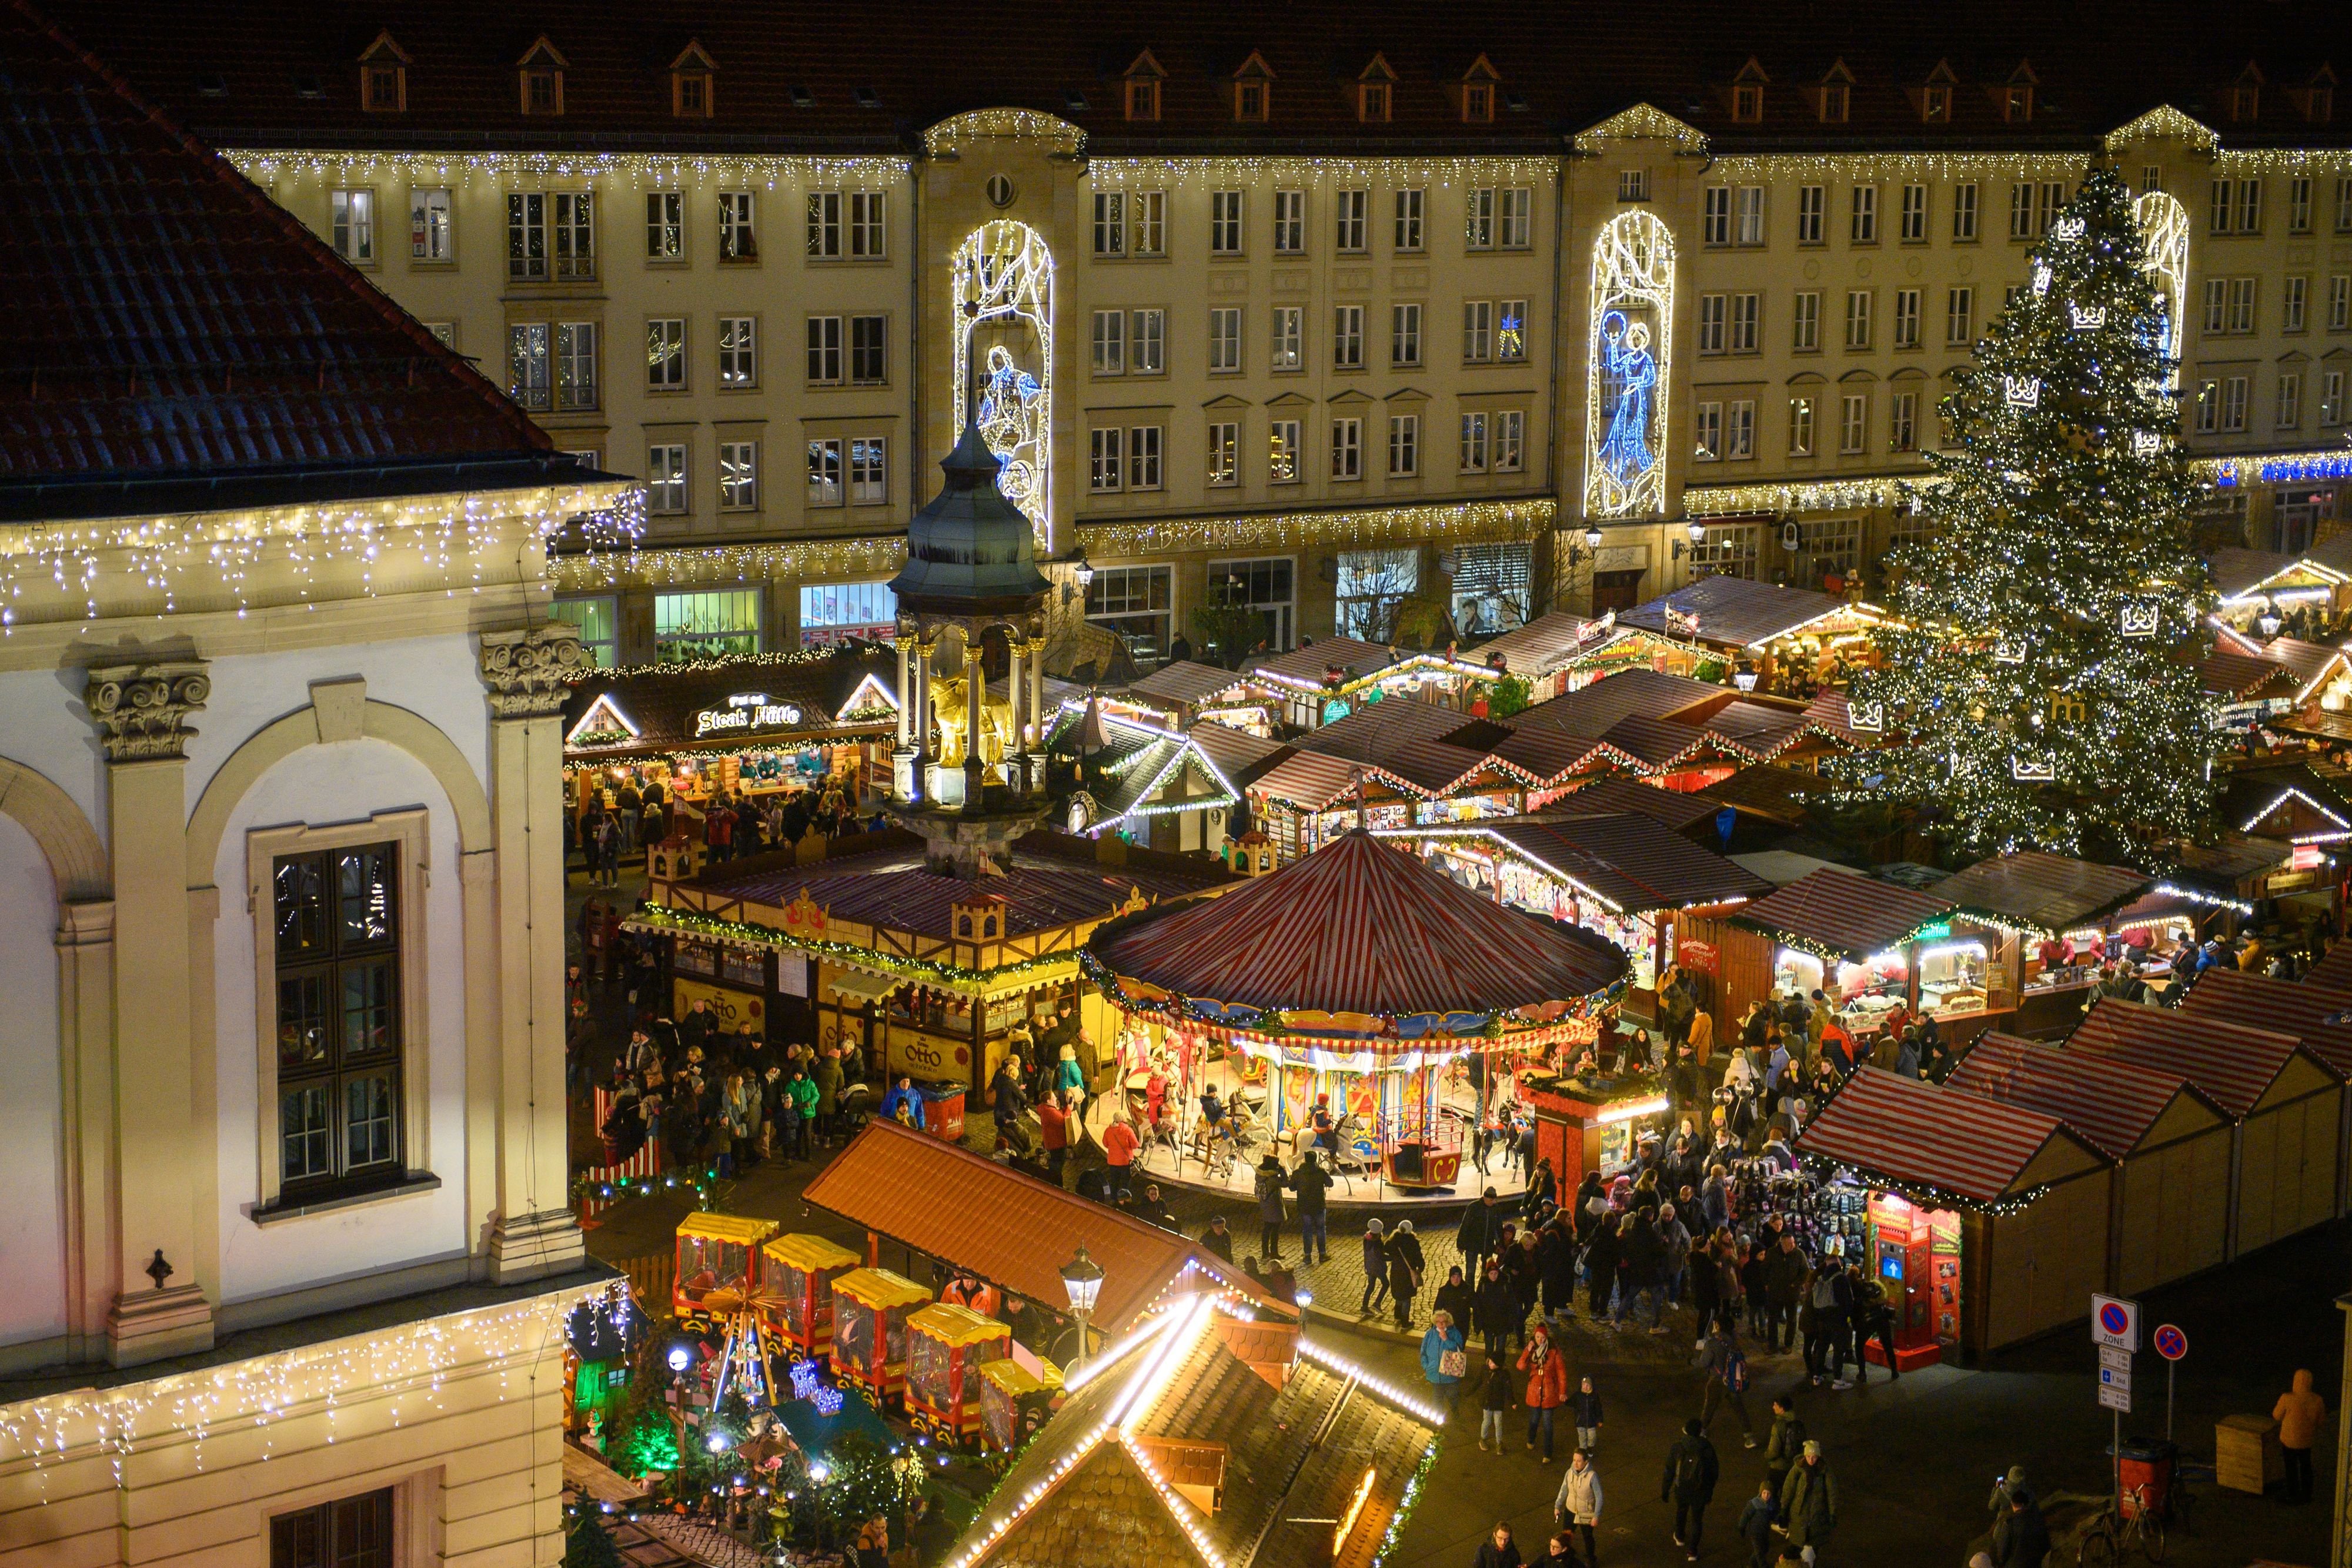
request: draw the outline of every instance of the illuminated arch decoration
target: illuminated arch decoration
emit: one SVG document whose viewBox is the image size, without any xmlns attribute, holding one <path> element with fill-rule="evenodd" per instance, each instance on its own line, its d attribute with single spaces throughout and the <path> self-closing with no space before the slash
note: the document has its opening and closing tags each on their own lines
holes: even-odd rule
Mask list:
<svg viewBox="0 0 2352 1568">
<path fill-rule="evenodd" d="M 978 423 L 990 449 L 1004 462 L 999 486 L 1042 533 L 1048 526 L 1053 413 L 1053 258 L 1044 238 L 1024 223 L 996 219 L 980 225 L 956 248 L 952 267 L 955 325 L 952 372 L 955 426 L 964 425 L 968 392 L 978 392 Z"/>
<path fill-rule="evenodd" d="M 1592 517 L 1663 515 L 1675 246 L 1669 227 L 1651 212 L 1636 210 L 1622 214 L 1602 226 L 1593 248 L 1588 381 L 1585 512 Z"/>
<path fill-rule="evenodd" d="M 2166 192 L 2153 191 L 2137 197 L 2133 213 L 2148 254 L 2147 265 L 2165 310 L 2164 336 L 2159 347 L 2169 363 L 2168 391 L 2178 387 L 2182 327 L 2186 313 L 2190 222 L 2182 203 Z"/>
</svg>

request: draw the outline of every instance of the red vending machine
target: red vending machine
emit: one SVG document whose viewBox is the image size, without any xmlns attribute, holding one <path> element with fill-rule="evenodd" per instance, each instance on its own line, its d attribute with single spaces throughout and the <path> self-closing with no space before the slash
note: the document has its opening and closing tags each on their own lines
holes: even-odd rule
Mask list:
<svg viewBox="0 0 2352 1568">
<path fill-rule="evenodd" d="M 1867 1208 L 1872 1236 L 1872 1268 L 1896 1315 L 1893 1338 L 1898 1371 L 1908 1371 L 1940 1361 L 1946 1341 L 1957 1343 L 1958 1333 L 1958 1216 L 1918 1207 L 1895 1193 L 1873 1192 Z M 1883 1364 L 1884 1354 L 1874 1340 L 1864 1347 L 1865 1356 Z"/>
</svg>

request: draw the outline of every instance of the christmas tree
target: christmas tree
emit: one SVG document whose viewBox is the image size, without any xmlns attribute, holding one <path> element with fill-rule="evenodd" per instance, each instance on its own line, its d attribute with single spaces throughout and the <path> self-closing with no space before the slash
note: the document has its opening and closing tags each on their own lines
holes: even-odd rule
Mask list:
<svg viewBox="0 0 2352 1568">
<path fill-rule="evenodd" d="M 1863 797 L 1925 808 L 1922 825 L 1955 850 L 1978 854 L 2028 848 L 2097 857 L 2160 856 L 2164 842 L 2202 835 L 2210 817 L 2216 719 L 2197 673 L 2210 591 L 2191 542 L 2190 508 L 2198 491 L 2177 437 L 2179 413 L 2173 383 L 2176 332 L 2150 276 L 2127 185 L 2112 169 L 2094 169 L 2030 258 L 2030 280 L 1990 329 L 1945 406 L 1949 438 L 1927 461 L 1942 482 L 1917 486 L 1912 499 L 1929 523 L 1927 541 L 1897 553 L 1890 617 L 1874 634 L 1882 665 L 1852 684 L 1856 723 L 1882 725 L 1888 745 L 1851 760 Z"/>
</svg>

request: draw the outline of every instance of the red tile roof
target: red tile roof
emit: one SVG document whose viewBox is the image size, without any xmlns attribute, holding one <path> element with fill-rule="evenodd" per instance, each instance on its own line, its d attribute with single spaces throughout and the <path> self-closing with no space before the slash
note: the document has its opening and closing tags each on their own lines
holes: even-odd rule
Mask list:
<svg viewBox="0 0 2352 1568">
<path fill-rule="evenodd" d="M 2068 1140 L 2097 1153 L 2053 1116 L 1949 1085 L 1938 1087 L 1868 1065 L 1857 1071 L 1801 1131 L 1795 1146 L 1799 1153 L 1847 1163 L 1863 1171 L 1986 1204 L 2008 1197 L 2027 1168 L 2053 1139 Z"/>
<path fill-rule="evenodd" d="M 2110 997 L 2101 998 L 2064 1045 L 2071 1051 L 2095 1052 L 2137 1066 L 2181 1077 L 2197 1087 L 2233 1119 L 2242 1120 L 2260 1101 L 2301 1048 L 2294 1035 L 2226 1022 L 2210 1013 L 2200 1014 L 2130 1003 Z"/>
<path fill-rule="evenodd" d="M 1261 1312 L 1290 1312 L 1241 1272 L 1185 1236 L 1131 1218 L 956 1145 L 887 1120 L 875 1120 L 809 1183 L 803 1200 L 939 1259 L 967 1268 L 1003 1289 L 1059 1313 L 1067 1301 L 1058 1270 L 1082 1243 L 1105 1275 L 1093 1322 L 1097 1328 L 1115 1334 L 1133 1324 L 1188 1265 L 1248 1297 Z"/>
<path fill-rule="evenodd" d="M 1739 924 L 1835 949 L 1859 960 L 1908 940 L 1917 929 L 1949 915 L 1955 907 L 1948 901 L 1859 874 L 1827 869 L 1815 871 L 1745 909 L 1735 917 Z"/>
<path fill-rule="evenodd" d="M 2184 1079 L 2141 1064 L 2128 1064 L 2091 1052 L 2074 1052 L 1994 1031 L 1979 1039 L 1948 1079 L 1947 1084 L 2055 1117 L 2107 1156 L 2119 1160 L 2132 1152 L 2179 1095 L 2189 1093 L 2221 1117 L 2221 1110 Z"/>
<path fill-rule="evenodd" d="M 2181 1004 L 2181 1011 L 2191 1016 L 2212 1018 L 2295 1036 L 2307 1050 L 2340 1075 L 2352 1077 L 2352 989 L 2331 988 L 2315 973 L 2299 984 L 2223 967 L 2200 971 Z"/>
<path fill-rule="evenodd" d="M 492 457 L 551 462 L 551 443 L 510 402 L 215 154 L 187 138 L 99 62 L 17 0 L 0 3 L 0 490 L 320 469 L 380 471 Z M 114 46 L 135 41 L 123 18 L 92 14 L 89 36 Z M 380 212 L 378 236 L 389 244 L 395 226 Z M 375 495 L 415 488 L 378 479 Z"/>
</svg>

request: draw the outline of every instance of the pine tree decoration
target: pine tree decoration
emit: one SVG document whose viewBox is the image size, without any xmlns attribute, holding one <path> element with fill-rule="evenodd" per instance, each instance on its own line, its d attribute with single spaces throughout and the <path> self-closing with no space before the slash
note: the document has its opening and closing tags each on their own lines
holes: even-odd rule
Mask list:
<svg viewBox="0 0 2352 1568">
<path fill-rule="evenodd" d="M 1882 722 L 1888 746 L 1852 759 L 1860 796 L 1925 808 L 1923 825 L 1956 850 L 1975 854 L 2029 848 L 2090 856 L 2160 856 L 2164 841 L 2200 837 L 2210 818 L 2216 716 L 2197 674 L 2210 593 L 2191 542 L 2190 508 L 2199 490 L 2179 444 L 2172 344 L 2125 182 L 2111 169 L 2095 169 L 2031 256 L 2030 283 L 1991 325 L 1946 406 L 1950 438 L 1927 462 L 1942 479 L 1913 495 L 1929 524 L 1927 541 L 1899 552 L 1890 618 L 1874 634 L 1882 666 L 1855 678 L 1851 695 L 1858 716 Z"/>
</svg>

